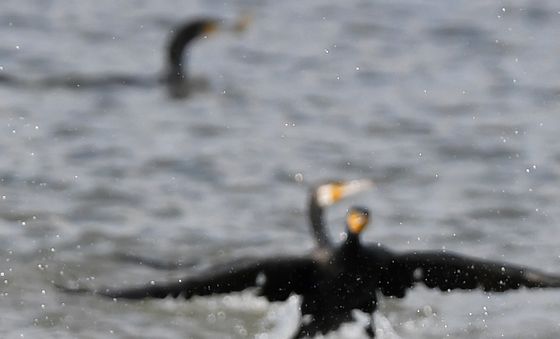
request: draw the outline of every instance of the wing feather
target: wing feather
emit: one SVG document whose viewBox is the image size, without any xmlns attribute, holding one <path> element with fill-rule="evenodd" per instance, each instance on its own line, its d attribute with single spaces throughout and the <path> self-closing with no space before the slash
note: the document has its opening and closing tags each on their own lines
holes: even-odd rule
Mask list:
<svg viewBox="0 0 560 339">
<path fill-rule="evenodd" d="M 110 288 L 104 287 L 92 289 L 57 286 L 66 292 L 73 293 L 89 293 L 113 298 L 134 299 L 177 297 L 188 299 L 194 296 L 202 296 L 240 291 L 253 287 L 259 287 L 259 295 L 266 296 L 270 301 L 285 300 L 292 293 L 303 293 L 308 287 L 305 282 L 315 274 L 316 264 L 310 258 L 302 257 L 286 257 L 282 258 L 262 259 L 244 259 L 210 268 L 196 275 L 190 275 L 172 282 L 153 282 L 138 287 L 124 288 Z"/>
<path fill-rule="evenodd" d="M 499 262 L 482 260 L 447 252 L 411 252 L 395 255 L 385 260 L 386 264 L 382 268 L 379 281 L 379 286 L 385 295 L 403 296 L 405 289 L 411 287 L 417 282 L 421 282 L 430 288 L 438 288 L 444 291 L 456 289 L 474 289 L 479 288 L 485 291 L 501 292 L 522 287 L 533 288 L 555 288 L 560 287 L 560 276 L 548 274 L 531 268 Z"/>
</svg>

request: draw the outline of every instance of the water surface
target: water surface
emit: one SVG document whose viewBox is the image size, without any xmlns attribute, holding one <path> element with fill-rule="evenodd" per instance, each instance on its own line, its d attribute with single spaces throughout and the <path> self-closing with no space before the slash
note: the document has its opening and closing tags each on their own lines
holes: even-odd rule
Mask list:
<svg viewBox="0 0 560 339">
<path fill-rule="evenodd" d="M 88 75 L 123 73 L 155 78 L 163 69 L 161 52 L 170 29 L 185 18 L 201 14 L 232 17 L 251 7 L 256 19 L 244 36 L 217 35 L 196 43 L 189 58 L 194 73 L 206 76 L 213 87 L 208 92 L 180 101 L 170 100 L 164 88 L 112 86 L 76 89 L 0 84 L 0 299 L 0 333 L 3 338 L 146 338 L 286 338 L 297 327 L 297 297 L 283 304 L 271 304 L 248 293 L 184 301 L 114 302 L 92 297 L 63 295 L 50 286 L 49 280 L 80 280 L 87 284 L 125 285 L 178 275 L 117 261 L 116 253 L 137 253 L 165 260 L 196 259 L 205 264 L 251 254 L 305 253 L 313 247 L 304 210 L 308 185 L 328 178 L 374 178 L 380 187 L 328 211 L 333 237 L 341 231 L 345 208 L 352 203 L 368 206 L 374 214 L 374 224 L 365 235 L 368 241 L 379 241 L 394 249 L 446 249 L 490 259 L 502 259 L 551 271 L 560 271 L 559 219 L 560 140 L 558 136 L 560 49 L 556 36 L 560 28 L 559 6 L 553 1 L 519 1 L 489 4 L 485 1 L 424 2 L 351 0 L 343 3 L 255 1 L 169 1 L 164 4 L 148 1 L 27 1 L 4 1 L 0 21 L 0 74 L 32 80 L 78 73 Z M 518 291 L 502 294 L 433 291 L 419 287 L 402 300 L 384 300 L 376 318 L 381 338 L 556 338 L 560 328 L 559 291 Z M 330 337 L 361 338 L 361 325 L 349 324 Z"/>
</svg>

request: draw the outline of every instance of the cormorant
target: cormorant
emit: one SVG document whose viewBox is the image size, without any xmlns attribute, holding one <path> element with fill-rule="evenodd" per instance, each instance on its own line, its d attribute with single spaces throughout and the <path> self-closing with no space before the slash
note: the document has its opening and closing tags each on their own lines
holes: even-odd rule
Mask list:
<svg viewBox="0 0 560 339">
<path fill-rule="evenodd" d="M 71 74 L 61 77 L 57 77 L 35 80 L 20 79 L 6 74 L 0 74 L 0 83 L 6 83 L 10 85 L 31 87 L 35 86 L 48 87 L 65 87 L 76 89 L 117 85 L 144 87 L 154 86 L 161 82 L 167 85 L 170 95 L 175 98 L 184 97 L 194 91 L 207 87 L 204 79 L 196 79 L 189 77 L 187 69 L 187 48 L 196 38 L 205 37 L 220 30 L 225 30 L 239 32 L 243 31 L 249 23 L 250 18 L 246 16 L 241 18 L 236 22 L 228 24 L 217 18 L 199 18 L 191 20 L 171 31 L 172 35 L 166 48 L 165 63 L 165 74 L 161 77 L 155 77 L 124 74 L 112 74 L 93 77 L 76 74 Z"/>
<path fill-rule="evenodd" d="M 334 180 L 326 182 L 313 186 L 310 192 L 308 206 L 308 213 L 313 236 L 319 248 L 329 248 L 333 246 L 332 242 L 330 241 L 324 220 L 324 208 L 332 205 L 347 197 L 371 188 L 375 185 L 373 181 L 368 179 L 358 179 L 347 181 Z"/>
<path fill-rule="evenodd" d="M 369 212 L 366 208 L 354 207 L 348 211 L 346 223 L 346 239 L 340 245 L 329 250 L 327 255 L 322 251 L 314 251 L 308 256 L 279 256 L 268 258 L 250 258 L 211 268 L 195 276 L 188 276 L 173 282 L 156 282 L 138 287 L 116 289 L 103 287 L 94 289 L 59 287 L 69 293 L 89 293 L 117 299 L 174 298 L 182 297 L 188 299 L 192 297 L 240 291 L 256 286 L 257 293 L 271 301 L 284 301 L 293 293 L 301 296 L 301 313 L 303 320 L 293 338 L 310 337 L 320 333 L 324 334 L 337 329 L 342 323 L 353 320 L 352 311 L 357 309 L 370 314 L 377 309 L 377 290 L 386 296 L 404 297 L 407 290 L 417 283 L 423 283 L 430 288 L 438 288 L 445 292 L 454 289 L 472 289 L 479 288 L 485 291 L 501 292 L 522 287 L 535 288 L 560 288 L 560 275 L 551 275 L 534 269 L 498 262 L 485 261 L 443 251 L 416 251 L 401 253 L 394 252 L 377 245 L 362 245 L 359 236 L 369 221 Z M 372 320 L 364 329 L 370 338 L 376 336 Z"/>
<path fill-rule="evenodd" d="M 195 39 L 199 37 L 207 36 L 225 27 L 218 19 L 210 18 L 201 18 L 189 22 L 177 28 L 173 31 L 173 35 L 168 45 L 166 53 L 166 60 L 167 68 L 164 80 L 168 87 L 171 97 L 183 97 L 189 94 L 193 90 L 207 88 L 206 82 L 202 79 L 196 79 L 189 77 L 187 69 L 186 50 L 188 45 Z M 239 32 L 243 31 L 249 23 L 249 17 L 244 17 L 230 27 L 231 30 Z"/>
<path fill-rule="evenodd" d="M 329 248 L 333 246 L 329 239 L 325 223 L 325 208 L 335 204 L 348 197 L 359 193 L 371 188 L 375 185 L 373 181 L 369 179 L 356 179 L 352 180 L 328 180 L 312 186 L 309 191 L 309 195 L 307 211 L 313 236 L 319 248 Z M 123 261 L 140 264 L 147 267 L 164 270 L 184 268 L 188 268 L 196 265 L 199 261 L 189 260 L 166 261 L 150 257 L 128 253 L 116 253 L 116 258 Z"/>
</svg>

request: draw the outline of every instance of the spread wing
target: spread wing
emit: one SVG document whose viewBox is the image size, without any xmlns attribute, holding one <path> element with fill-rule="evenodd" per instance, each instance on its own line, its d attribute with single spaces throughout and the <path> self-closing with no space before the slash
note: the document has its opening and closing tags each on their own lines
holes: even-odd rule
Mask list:
<svg viewBox="0 0 560 339">
<path fill-rule="evenodd" d="M 548 274 L 531 268 L 499 262 L 486 261 L 447 252 L 410 252 L 390 256 L 381 264 L 378 286 L 385 295 L 401 297 L 405 294 L 406 289 L 420 281 L 430 288 L 438 288 L 444 291 L 455 289 L 474 289 L 479 288 L 485 291 L 501 292 L 522 287 L 533 288 L 560 288 L 560 276 Z"/>
<path fill-rule="evenodd" d="M 188 299 L 194 296 L 201 296 L 241 291 L 251 287 L 258 287 L 259 295 L 265 296 L 269 301 L 278 301 L 287 299 L 293 293 L 300 294 L 308 290 L 312 284 L 308 284 L 315 277 L 316 265 L 312 259 L 303 257 L 286 257 L 284 258 L 262 259 L 245 259 L 211 268 L 195 276 L 189 276 L 173 282 L 152 283 L 137 287 L 116 289 L 108 288 L 87 289 L 81 288 L 70 288 L 62 286 L 56 286 L 68 293 L 89 293 L 113 298 L 134 299 L 177 297 Z"/>
<path fill-rule="evenodd" d="M 177 260 L 173 261 L 167 260 L 163 260 L 150 257 L 123 252 L 118 252 L 113 255 L 117 260 L 129 263 L 136 264 L 155 269 L 162 270 L 175 270 L 185 268 L 191 268 L 199 264 L 199 261 L 193 260 L 186 261 L 184 260 Z"/>
</svg>

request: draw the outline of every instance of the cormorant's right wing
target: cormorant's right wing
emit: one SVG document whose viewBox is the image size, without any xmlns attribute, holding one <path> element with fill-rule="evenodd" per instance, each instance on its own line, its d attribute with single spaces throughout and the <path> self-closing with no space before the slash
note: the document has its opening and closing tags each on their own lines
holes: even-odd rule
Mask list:
<svg viewBox="0 0 560 339">
<path fill-rule="evenodd" d="M 479 288 L 485 291 L 501 292 L 522 287 L 533 288 L 560 288 L 560 276 L 548 274 L 531 268 L 499 262 L 487 261 L 442 251 L 418 251 L 401 254 L 396 254 L 386 259 L 385 263 L 381 269 L 382 273 L 378 286 L 385 295 L 403 296 L 406 289 L 410 287 L 417 282 L 423 282 L 428 288 L 438 288 L 444 291 L 455 289 L 472 289 Z"/>
<path fill-rule="evenodd" d="M 138 287 L 116 289 L 103 287 L 94 289 L 76 288 L 56 286 L 68 293 L 86 293 L 99 295 L 112 298 L 135 299 L 177 297 L 188 299 L 194 296 L 201 296 L 241 291 L 251 287 L 257 287 L 259 295 L 265 296 L 269 301 L 278 301 L 287 299 L 293 293 L 299 294 L 310 288 L 310 281 L 314 279 L 316 270 L 316 264 L 311 258 L 301 257 L 286 257 L 282 258 L 262 259 L 247 259 L 209 269 L 195 276 L 189 276 L 173 282 L 154 282 Z"/>
</svg>

